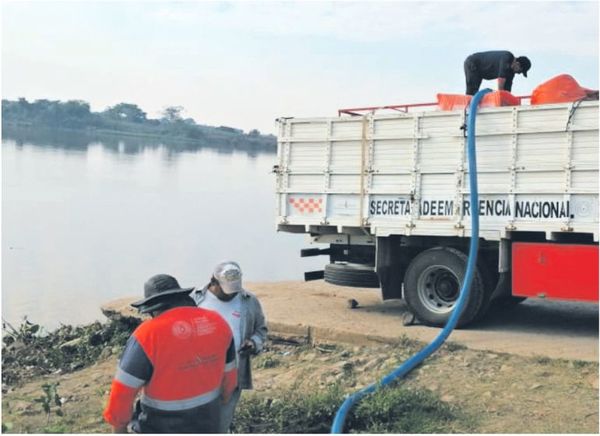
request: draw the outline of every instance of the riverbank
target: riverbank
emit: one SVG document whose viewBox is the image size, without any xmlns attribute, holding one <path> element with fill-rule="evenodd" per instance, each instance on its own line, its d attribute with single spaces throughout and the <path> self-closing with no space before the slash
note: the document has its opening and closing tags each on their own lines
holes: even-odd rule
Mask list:
<svg viewBox="0 0 600 436">
<path fill-rule="evenodd" d="M 475 350 L 449 343 L 393 389 L 385 390 L 362 404 L 349 418 L 350 430 L 356 432 L 389 433 L 596 433 L 598 429 L 598 364 L 593 362 L 520 356 Z M 403 338 L 395 345 L 347 345 L 300 336 L 272 334 L 265 352 L 253 360 L 255 390 L 244 394 L 235 422 L 235 432 L 260 433 L 308 433 L 327 432 L 344 393 L 352 392 L 375 381 L 422 346 L 421 342 Z M 3 431 L 9 433 L 35 432 L 106 433 L 111 431 L 101 417 L 125 334 L 135 323 L 125 314 L 115 314 L 110 322 L 76 328 L 64 326 L 62 332 L 41 338 L 29 328 L 25 329 L 31 337 L 20 353 L 28 357 L 29 351 L 46 347 L 46 355 L 62 356 L 63 367 L 55 369 L 52 364 L 7 360 L 16 341 L 3 347 L 3 370 L 14 377 L 3 382 L 2 415 Z M 75 339 L 64 331 L 81 333 Z M 105 334 L 105 342 L 100 332 L 120 332 L 120 334 Z M 40 355 L 34 352 L 31 357 L 38 359 Z M 19 367 L 19 376 L 13 376 Z"/>
</svg>

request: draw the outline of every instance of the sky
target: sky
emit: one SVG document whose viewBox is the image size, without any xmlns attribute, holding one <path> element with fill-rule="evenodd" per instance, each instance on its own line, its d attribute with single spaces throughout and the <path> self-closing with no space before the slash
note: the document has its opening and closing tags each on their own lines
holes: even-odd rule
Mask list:
<svg viewBox="0 0 600 436">
<path fill-rule="evenodd" d="M 158 117 L 166 106 L 177 105 L 185 107 L 185 116 L 194 118 L 198 123 L 275 133 L 277 117 L 336 116 L 338 108 L 433 102 L 438 92 L 464 94 L 463 60 L 474 51 L 505 50 L 531 58 L 532 66 L 527 79 L 518 74 L 513 85 L 514 95 L 529 95 L 536 86 L 558 74 L 569 73 L 583 86 L 598 89 L 599 65 L 599 14 L 597 1 L 511 2 L 403 2 L 399 1 L 315 2 L 264 2 L 59 1 L 3 1 L 1 6 L 2 42 L 2 98 L 86 100 L 96 112 L 121 102 L 136 103 L 152 117 Z M 494 82 L 484 82 L 484 86 L 496 87 Z"/>
</svg>

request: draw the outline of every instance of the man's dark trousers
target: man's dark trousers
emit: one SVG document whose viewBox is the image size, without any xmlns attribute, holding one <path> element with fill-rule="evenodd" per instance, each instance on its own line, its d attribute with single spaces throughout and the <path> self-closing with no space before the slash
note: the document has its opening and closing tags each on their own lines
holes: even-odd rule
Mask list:
<svg viewBox="0 0 600 436">
<path fill-rule="evenodd" d="M 483 80 L 478 71 L 477 66 L 473 60 L 468 56 L 464 63 L 464 69 L 466 81 L 466 95 L 474 95 L 479 89 Z"/>
</svg>

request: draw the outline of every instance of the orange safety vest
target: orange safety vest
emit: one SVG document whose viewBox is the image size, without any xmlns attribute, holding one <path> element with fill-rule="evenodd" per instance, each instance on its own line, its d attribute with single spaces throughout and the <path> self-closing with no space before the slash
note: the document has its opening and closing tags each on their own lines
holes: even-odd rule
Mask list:
<svg viewBox="0 0 600 436">
<path fill-rule="evenodd" d="M 171 309 L 150 320 L 143 322 L 133 333 L 120 360 L 104 417 L 114 427 L 124 426 L 131 420 L 133 402 L 138 391 L 142 388 L 141 405 L 143 419 L 152 423 L 152 431 L 184 432 L 211 429 L 196 421 L 201 414 L 196 409 L 219 402 L 222 397 L 228 398 L 237 384 L 236 354 L 231 331 L 227 323 L 218 313 L 195 307 L 186 306 Z M 218 422 L 218 416 L 211 418 Z"/>
</svg>

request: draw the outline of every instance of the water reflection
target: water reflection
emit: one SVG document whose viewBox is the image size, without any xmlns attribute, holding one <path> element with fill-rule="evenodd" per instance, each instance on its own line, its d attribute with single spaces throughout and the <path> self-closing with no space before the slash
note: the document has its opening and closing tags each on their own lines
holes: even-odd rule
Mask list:
<svg viewBox="0 0 600 436">
<path fill-rule="evenodd" d="M 196 147 L 181 143 L 178 149 L 160 142 L 127 137 L 95 138 L 79 134 L 55 135 L 31 131 L 18 138 L 4 137 L 2 147 L 3 182 L 2 235 L 2 314 L 10 323 L 18 323 L 23 315 L 52 329 L 61 323 L 83 323 L 102 318 L 98 307 L 107 300 L 141 294 L 144 281 L 155 273 L 171 273 L 185 286 L 201 286 L 206 283 L 215 264 L 226 258 L 237 259 L 244 269 L 246 279 L 252 281 L 301 280 L 303 271 L 318 269 L 323 260 L 313 258 L 301 260 L 297 255 L 306 242 L 302 235 L 278 234 L 275 230 L 274 179 L 271 171 L 276 155 L 258 150 L 226 149 L 216 146 Z"/>
<path fill-rule="evenodd" d="M 260 155 L 269 155 L 276 152 L 274 145 L 245 140 L 243 136 L 228 138 L 214 138 L 209 141 L 197 140 L 193 141 L 173 140 L 151 137 L 127 136 L 89 131 L 69 131 L 40 128 L 26 128 L 7 125 L 3 127 L 2 135 L 4 139 L 14 140 L 17 147 L 21 147 L 26 143 L 33 146 L 50 147 L 62 149 L 85 151 L 93 144 L 101 144 L 106 150 L 121 154 L 137 154 L 148 148 L 155 149 L 159 148 L 164 150 L 166 156 L 173 157 L 184 151 L 195 151 L 206 149 L 214 151 L 220 154 L 230 154 L 234 152 L 246 153 L 251 159 Z"/>
</svg>

